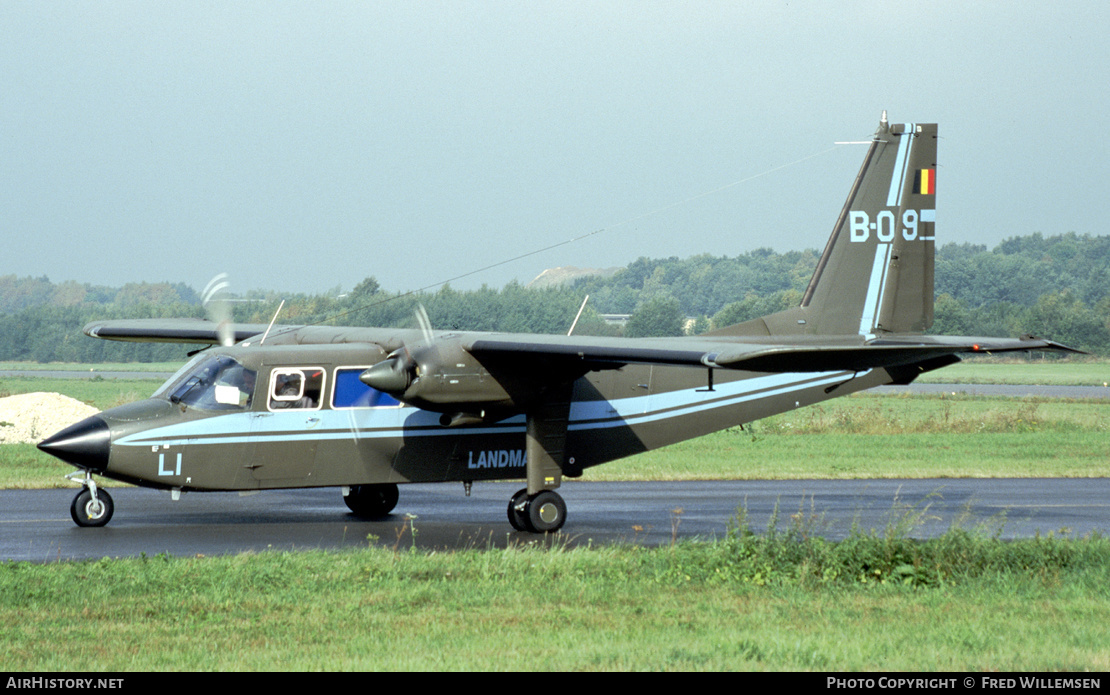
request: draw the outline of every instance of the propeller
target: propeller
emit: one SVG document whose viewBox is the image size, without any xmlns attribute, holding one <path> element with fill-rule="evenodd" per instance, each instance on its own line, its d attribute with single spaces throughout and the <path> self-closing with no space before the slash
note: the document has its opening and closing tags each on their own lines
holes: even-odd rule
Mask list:
<svg viewBox="0 0 1110 695">
<path fill-rule="evenodd" d="M 419 365 L 415 355 L 423 356 L 430 350 L 435 350 L 434 343 L 435 339 L 427 312 L 423 304 L 418 304 L 414 313 L 422 335 L 423 342 L 414 349 L 406 342 L 398 349 L 389 354 L 386 359 L 370 367 L 360 375 L 360 380 L 370 387 L 399 399 L 419 375 Z"/>
<path fill-rule="evenodd" d="M 416 320 L 422 332 L 425 345 L 431 345 L 434 339 L 430 320 L 426 310 L 422 303 L 418 303 L 415 312 Z"/>
<path fill-rule="evenodd" d="M 221 346 L 229 346 L 235 343 L 231 312 L 231 305 L 226 295 L 226 291 L 230 286 L 227 273 L 219 273 L 210 280 L 202 292 L 202 303 L 210 321 L 217 324 L 217 335 Z"/>
</svg>

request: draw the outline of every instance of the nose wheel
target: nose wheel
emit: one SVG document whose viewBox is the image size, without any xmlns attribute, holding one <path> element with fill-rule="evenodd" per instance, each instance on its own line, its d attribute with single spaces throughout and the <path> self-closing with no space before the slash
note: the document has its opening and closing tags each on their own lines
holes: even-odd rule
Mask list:
<svg viewBox="0 0 1110 695">
<path fill-rule="evenodd" d="M 517 531 L 537 533 L 557 532 L 565 523 L 567 511 L 565 502 L 559 494 L 550 490 L 544 490 L 529 498 L 526 488 L 513 495 L 508 505 L 507 514 L 510 523 Z"/>
<path fill-rule="evenodd" d="M 79 481 L 84 487 L 73 499 L 70 510 L 73 521 L 80 527 L 102 527 L 110 521 L 114 512 L 114 502 L 107 491 L 98 487 L 87 471 L 84 478 Z"/>
</svg>

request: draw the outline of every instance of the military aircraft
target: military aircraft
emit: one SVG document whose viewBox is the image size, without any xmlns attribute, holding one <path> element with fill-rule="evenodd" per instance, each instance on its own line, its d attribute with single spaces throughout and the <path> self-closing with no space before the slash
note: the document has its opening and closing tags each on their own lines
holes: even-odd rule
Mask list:
<svg viewBox="0 0 1110 695">
<path fill-rule="evenodd" d="M 93 475 L 166 490 L 177 500 L 182 492 L 332 486 L 341 488 L 348 508 L 359 517 L 383 517 L 396 507 L 399 483 L 462 481 L 468 493 L 474 481 L 523 478 L 525 486 L 508 501 L 507 518 L 517 531 L 556 532 L 568 518 L 565 502 L 556 491 L 563 481 L 599 464 L 880 385 L 910 383 L 920 374 L 958 362 L 961 354 L 1071 349 L 1047 339 L 925 336 L 933 321 L 937 124 L 890 124 L 885 111 L 799 307 L 691 337 L 642 339 L 516 334 L 359 327 L 232 325 L 194 319 L 108 320 L 86 325 L 84 333 L 101 339 L 209 344 L 147 399 L 98 413 L 42 441 L 39 448 L 79 468 L 67 476 L 83 485 L 70 507 L 78 526 L 104 526 L 113 515 L 113 501 Z"/>
</svg>

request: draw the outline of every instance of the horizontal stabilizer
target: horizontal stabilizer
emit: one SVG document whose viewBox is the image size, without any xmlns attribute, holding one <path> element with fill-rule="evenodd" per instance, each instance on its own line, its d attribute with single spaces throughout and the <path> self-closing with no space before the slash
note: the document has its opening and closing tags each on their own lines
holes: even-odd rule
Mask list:
<svg viewBox="0 0 1110 695">
<path fill-rule="evenodd" d="M 981 354 L 1033 350 L 1052 350 L 1070 352 L 1081 352 L 1051 341 L 986 338 L 958 338 L 934 341 L 928 336 L 920 342 L 899 343 L 874 341 L 862 346 L 788 346 L 748 349 L 752 346 L 716 355 L 714 360 L 719 367 L 760 372 L 817 372 L 841 370 L 863 371 L 867 369 L 897 367 L 914 364 L 941 357 L 963 354 Z"/>
</svg>

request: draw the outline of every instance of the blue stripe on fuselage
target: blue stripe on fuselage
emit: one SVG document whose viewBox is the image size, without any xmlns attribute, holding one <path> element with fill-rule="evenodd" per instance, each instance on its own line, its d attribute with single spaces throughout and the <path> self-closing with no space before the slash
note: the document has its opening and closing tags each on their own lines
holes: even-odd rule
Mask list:
<svg viewBox="0 0 1110 695">
<path fill-rule="evenodd" d="M 439 414 L 412 407 L 295 411 L 260 414 L 246 412 L 227 414 L 154 428 L 120 438 L 114 444 L 120 446 L 179 446 L 187 444 L 223 444 L 257 442 L 406 437 L 516 434 L 525 432 L 525 416 L 518 415 L 494 424 L 479 427 L 451 428 L 439 425 Z M 689 389 L 611 400 L 577 401 L 571 405 L 569 430 L 578 431 L 633 425 L 703 412 L 811 388 L 828 386 L 853 377 L 853 372 L 833 372 L 774 374 L 718 384 L 713 391 Z M 308 420 L 319 420 L 309 427 Z"/>
</svg>

